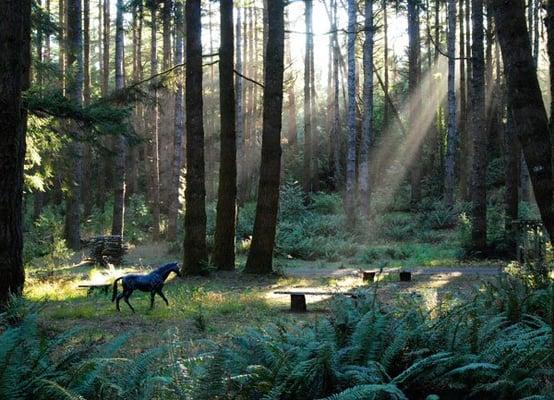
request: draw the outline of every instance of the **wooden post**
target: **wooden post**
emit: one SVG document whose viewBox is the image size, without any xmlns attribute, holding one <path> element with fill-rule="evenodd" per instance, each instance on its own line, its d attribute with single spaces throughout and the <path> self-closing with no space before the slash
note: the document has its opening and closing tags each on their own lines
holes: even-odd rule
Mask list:
<svg viewBox="0 0 554 400">
<path fill-rule="evenodd" d="M 405 271 L 401 271 L 399 275 L 400 275 L 400 281 L 403 282 L 407 282 L 411 281 L 411 272 Z"/>
<path fill-rule="evenodd" d="M 375 280 L 376 272 L 374 271 L 363 271 L 362 275 L 363 277 L 363 282 L 374 282 Z"/>
<path fill-rule="evenodd" d="M 291 294 L 291 311 L 294 312 L 307 312 L 305 295 L 303 294 Z"/>
</svg>

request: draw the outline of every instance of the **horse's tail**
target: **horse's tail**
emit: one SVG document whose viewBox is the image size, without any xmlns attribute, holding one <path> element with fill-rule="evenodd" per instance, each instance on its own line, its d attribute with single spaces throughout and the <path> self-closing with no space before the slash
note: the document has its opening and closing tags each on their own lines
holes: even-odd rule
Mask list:
<svg viewBox="0 0 554 400">
<path fill-rule="evenodd" d="M 114 302 L 116 298 L 117 294 L 117 283 L 118 281 L 123 279 L 123 277 L 118 277 L 113 283 L 113 287 L 112 302 Z"/>
</svg>

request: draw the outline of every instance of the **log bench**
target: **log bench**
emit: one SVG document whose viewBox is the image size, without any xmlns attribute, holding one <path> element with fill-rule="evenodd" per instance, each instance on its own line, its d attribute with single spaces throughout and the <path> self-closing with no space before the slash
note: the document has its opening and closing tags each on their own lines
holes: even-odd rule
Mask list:
<svg viewBox="0 0 554 400">
<path fill-rule="evenodd" d="M 109 294 L 109 289 L 111 288 L 112 284 L 108 283 L 103 283 L 105 284 L 81 284 L 77 286 L 81 289 L 87 289 L 87 296 L 91 295 L 95 290 L 98 290 L 105 294 Z"/>
<path fill-rule="evenodd" d="M 354 297 L 357 295 L 351 292 L 324 292 L 302 291 L 275 291 L 274 294 L 283 295 L 290 295 L 291 305 L 290 310 L 293 312 L 307 312 L 306 301 L 306 296 L 331 296 L 342 295 L 347 296 Z"/>
</svg>

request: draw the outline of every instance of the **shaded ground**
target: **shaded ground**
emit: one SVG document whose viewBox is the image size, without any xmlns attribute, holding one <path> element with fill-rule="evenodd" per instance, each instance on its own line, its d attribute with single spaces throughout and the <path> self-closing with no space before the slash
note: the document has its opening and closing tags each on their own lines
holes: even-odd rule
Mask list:
<svg viewBox="0 0 554 400">
<path fill-rule="evenodd" d="M 149 310 L 149 294 L 136 292 L 130 300 L 137 311 L 135 315 L 122 303 L 122 313 L 117 312 L 110 296 L 98 292 L 88 296 L 86 291 L 76 287 L 83 282 L 111 282 L 114 278 L 128 272 L 148 272 L 150 264 L 155 265 L 176 259 L 162 246 L 143 246 L 132 250 L 127 259 L 129 267 L 118 269 L 99 269 L 77 262 L 47 274 L 38 267 L 29 271 L 29 284 L 26 289 L 26 298 L 38 303 L 45 299 L 41 313 L 44 327 L 61 332 L 79 325 L 86 337 L 95 340 L 103 340 L 128 332 L 133 333 L 132 347 L 137 351 L 173 340 L 183 341 L 192 353 L 201 339 L 221 340 L 248 327 L 280 322 L 295 323 L 318 318 L 329 309 L 329 296 L 311 296 L 307 298 L 309 313 L 295 314 L 289 312 L 289 296 L 273 294 L 278 290 L 308 289 L 315 291 L 349 291 L 360 287 L 375 291 L 382 302 L 403 301 L 407 298 L 416 298 L 432 308 L 468 295 L 485 280 L 494 279 L 501 271 L 502 265 L 458 265 L 446 268 L 411 268 L 413 275 L 412 282 L 398 283 L 398 268 L 384 268 L 375 283 L 365 285 L 356 266 L 336 263 L 283 261 L 282 275 L 260 277 L 239 273 L 215 273 L 206 278 L 170 279 L 164 290 L 170 302 L 169 308 L 158 297 L 154 310 Z"/>
</svg>

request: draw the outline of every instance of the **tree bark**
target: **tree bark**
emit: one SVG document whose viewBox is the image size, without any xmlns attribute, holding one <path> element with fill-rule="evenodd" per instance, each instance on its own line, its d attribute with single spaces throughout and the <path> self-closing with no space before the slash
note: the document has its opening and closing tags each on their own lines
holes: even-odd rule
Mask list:
<svg viewBox="0 0 554 400">
<path fill-rule="evenodd" d="M 473 140 L 473 160 L 471 197 L 472 201 L 472 247 L 476 252 L 485 253 L 487 248 L 486 235 L 487 231 L 486 210 L 486 177 L 487 155 L 487 133 L 485 123 L 485 72 L 484 53 L 483 4 L 483 0 L 472 0 L 472 50 L 471 105 L 471 128 Z"/>
<path fill-rule="evenodd" d="M 0 309 L 7 305 L 13 295 L 18 296 L 22 294 L 25 279 L 22 253 L 23 249 L 23 239 L 22 226 L 25 146 L 26 126 L 26 112 L 22 102 L 22 92 L 28 88 L 30 62 L 31 0 L 7 0 L 0 2 L 0 53 L 0 120 L 0 188 L 0 277 Z"/>
<path fill-rule="evenodd" d="M 456 126 L 456 106 L 455 80 L 456 34 L 456 0 L 448 0 L 448 97 L 448 117 L 447 140 L 447 151 L 445 163 L 445 170 L 444 197 L 446 206 L 451 208 L 454 204 L 455 168 L 456 151 L 458 142 L 458 136 Z"/>
<path fill-rule="evenodd" d="M 205 201 L 206 195 L 205 178 L 204 143 L 203 110 L 202 77 L 201 0 L 187 0 L 186 5 L 186 132 L 187 137 L 186 146 L 186 160 L 187 168 L 186 172 L 185 211 L 185 229 L 183 273 L 187 275 L 197 275 L 203 273 L 207 259 L 206 232 L 206 220 Z"/>
<path fill-rule="evenodd" d="M 74 123 L 70 124 L 71 135 L 73 139 L 69 147 L 71 168 L 70 166 L 69 188 L 66 198 L 66 211 L 64 233 L 67 244 L 71 249 L 76 250 L 81 249 L 80 234 L 80 221 L 81 191 L 83 171 L 82 165 L 83 145 L 79 140 L 80 132 Z M 78 105 L 83 105 L 83 86 L 84 82 L 83 67 L 83 53 L 82 20 L 81 15 L 82 9 L 80 0 L 68 0 L 67 7 L 67 39 L 66 72 L 69 77 L 67 84 L 67 91 L 68 97 Z"/>
<path fill-rule="evenodd" d="M 363 49 L 363 64 L 364 74 L 363 99 L 364 109 L 362 127 L 362 134 L 360 146 L 360 166 L 358 180 L 360 211 L 368 219 L 370 211 L 370 194 L 369 151 L 370 145 L 373 140 L 373 92 L 374 88 L 373 77 L 373 49 L 374 45 L 373 40 L 373 0 L 365 0 L 365 22 L 364 26 L 365 34 L 365 39 Z"/>
<path fill-rule="evenodd" d="M 508 4 L 501 0 L 492 0 L 499 41 L 501 46 L 505 77 L 506 75 L 508 106 L 512 111 L 515 127 L 530 174 L 535 196 L 543 222 L 552 242 L 554 237 L 553 186 L 552 161 L 552 150 L 548 124 L 548 120 L 531 51 L 531 46 L 525 22 L 524 0 L 514 0 Z"/>
<path fill-rule="evenodd" d="M 244 199 L 245 171 L 246 165 L 244 164 L 245 154 L 245 132 L 244 109 L 244 85 L 242 77 L 236 76 L 236 127 L 237 165 L 237 194 L 239 205 Z M 246 45 L 246 29 L 243 30 L 243 25 L 242 16 L 245 10 L 242 6 L 237 8 L 235 51 L 236 55 L 236 70 L 242 75 L 244 75 L 243 59 L 243 40 Z"/>
<path fill-rule="evenodd" d="M 177 225 L 179 217 L 180 202 L 179 199 L 181 168 L 182 168 L 182 151 L 183 137 L 185 132 L 184 125 L 183 92 L 183 71 L 180 67 L 176 72 L 175 111 L 175 125 L 174 146 L 173 169 L 168 219 L 168 224 L 167 239 L 171 241 L 175 240 L 177 236 Z M 183 63 L 183 37 L 184 30 L 183 7 L 183 2 L 179 0 L 175 1 L 175 65 L 179 65 Z"/>
<path fill-rule="evenodd" d="M 305 22 L 306 36 L 305 49 L 304 72 L 304 149 L 303 172 L 303 185 L 305 194 L 308 195 L 312 190 L 312 139 L 312 108 L 311 93 L 312 95 L 311 85 L 312 81 L 311 76 L 311 60 L 313 45 L 312 18 L 313 10 L 313 4 L 312 0 L 305 0 Z"/>
<path fill-rule="evenodd" d="M 114 201 L 113 208 L 112 235 L 123 235 L 124 227 L 125 201 L 126 169 L 127 140 L 124 135 L 119 135 L 116 139 L 116 155 L 113 174 L 114 180 Z M 124 89 L 125 84 L 124 67 L 124 42 L 123 19 L 123 0 L 117 0 L 116 23 L 115 64 L 116 90 L 120 91 Z"/>
<path fill-rule="evenodd" d="M 357 105 L 356 96 L 356 62 L 355 55 L 356 23 L 356 5 L 354 0 L 348 0 L 348 86 L 348 107 L 347 124 L 348 128 L 347 151 L 346 180 L 346 193 L 345 204 L 348 226 L 352 226 L 355 222 L 355 193 L 356 171 L 356 138 L 357 134 L 356 109 Z"/>
<path fill-rule="evenodd" d="M 408 58 L 409 70 L 408 74 L 410 99 L 410 126 L 414 126 L 416 119 L 420 116 L 416 115 L 415 107 L 418 100 L 413 97 L 417 90 L 420 77 L 420 42 L 419 19 L 419 6 L 417 0 L 408 0 L 408 33 L 409 41 Z M 412 150 L 415 152 L 414 161 L 410 169 L 411 197 L 411 201 L 412 207 L 417 207 L 421 199 L 421 181 L 420 148 L 419 147 Z"/>
<path fill-rule="evenodd" d="M 265 72 L 264 79 L 262 152 L 257 203 L 252 242 L 245 269 L 247 273 L 269 274 L 272 270 L 272 261 L 276 229 L 279 198 L 281 151 L 281 135 L 283 91 L 284 53 L 284 0 L 271 0 L 268 4 L 268 35 L 264 65 Z"/>
<path fill-rule="evenodd" d="M 221 121 L 220 165 L 216 224 L 213 262 L 220 270 L 234 270 L 235 262 L 235 232 L 236 210 L 237 181 L 236 152 L 235 99 L 234 76 L 234 52 L 233 13 L 233 0 L 221 0 L 220 5 L 221 29 L 221 44 L 219 52 L 220 61 L 219 66 Z"/>
<path fill-rule="evenodd" d="M 159 240 L 160 236 L 160 176 L 159 153 L 159 129 L 160 125 L 159 110 L 159 94 L 157 89 L 154 89 L 154 103 L 152 111 L 152 117 L 150 122 L 151 128 L 151 136 L 149 142 L 150 174 L 151 180 L 149 184 L 150 192 L 150 200 L 153 216 L 153 237 L 154 241 Z M 157 7 L 156 3 L 152 3 L 150 8 L 151 12 L 151 43 L 150 52 L 151 76 L 158 74 L 157 36 Z"/>
</svg>

